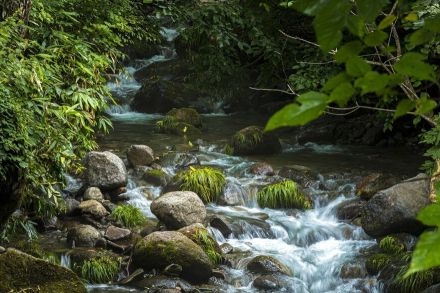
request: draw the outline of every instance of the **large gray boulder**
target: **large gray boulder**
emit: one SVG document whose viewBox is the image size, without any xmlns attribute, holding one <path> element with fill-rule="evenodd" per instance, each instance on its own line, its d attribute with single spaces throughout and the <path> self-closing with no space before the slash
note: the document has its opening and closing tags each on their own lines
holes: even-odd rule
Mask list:
<svg viewBox="0 0 440 293">
<path fill-rule="evenodd" d="M 415 218 L 420 210 L 430 204 L 429 195 L 430 183 L 425 174 L 419 174 L 417 177 L 413 178 L 376 193 L 364 206 L 361 212 L 361 218 L 362 226 L 366 233 L 373 237 L 379 237 L 394 233 L 404 232 L 417 235 L 423 231 L 424 226 Z"/>
<path fill-rule="evenodd" d="M 99 231 L 92 226 L 88 225 L 79 224 L 69 229 L 67 236 L 67 240 L 70 246 L 75 247 L 94 247 L 101 241 L 102 237 Z"/>
<path fill-rule="evenodd" d="M 153 214 L 170 229 L 178 229 L 197 223 L 203 223 L 206 216 L 206 207 L 196 193 L 189 191 L 176 191 L 164 194 L 153 201 L 150 208 Z"/>
<path fill-rule="evenodd" d="M 127 177 L 127 172 L 124 164 L 122 160 L 116 155 L 112 153 L 107 151 L 103 152 L 97 152 L 93 151 L 88 153 L 85 159 L 86 173 L 86 177 L 87 181 L 90 186 L 94 186 L 106 191 L 117 189 L 117 188 L 126 186 L 128 178 Z"/>
<path fill-rule="evenodd" d="M 172 264 L 179 264 L 182 268 L 182 277 L 188 281 L 197 282 L 202 282 L 207 281 L 212 274 L 212 265 L 209 258 L 201 248 L 182 233 L 173 231 L 167 231 L 163 232 L 155 232 L 147 236 L 141 240 L 135 245 L 133 253 L 133 264 L 135 268 L 142 268 L 147 271 L 155 268 L 161 270 Z"/>
<path fill-rule="evenodd" d="M 146 145 L 132 145 L 128 148 L 127 153 L 127 159 L 130 164 L 132 167 L 141 166 L 147 166 L 151 165 L 154 161 L 154 153 L 152 149 L 148 146 Z"/>
</svg>

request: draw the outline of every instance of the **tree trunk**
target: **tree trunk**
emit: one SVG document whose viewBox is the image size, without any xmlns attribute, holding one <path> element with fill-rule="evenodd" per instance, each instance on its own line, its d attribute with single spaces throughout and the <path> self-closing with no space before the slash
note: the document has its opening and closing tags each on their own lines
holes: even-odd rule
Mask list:
<svg viewBox="0 0 440 293">
<path fill-rule="evenodd" d="M 10 16 L 12 16 L 15 12 L 19 11 L 19 17 L 25 21 L 27 23 L 29 19 L 29 16 L 32 5 L 32 0 L 0 0 L 0 19 L 3 20 Z"/>
<path fill-rule="evenodd" d="M 0 180 L 0 230 L 2 230 L 8 219 L 13 212 L 18 209 L 20 205 L 22 200 L 24 187 L 23 180 L 19 170 L 15 168 L 15 169 L 10 172 L 8 178 L 5 180 Z"/>
</svg>

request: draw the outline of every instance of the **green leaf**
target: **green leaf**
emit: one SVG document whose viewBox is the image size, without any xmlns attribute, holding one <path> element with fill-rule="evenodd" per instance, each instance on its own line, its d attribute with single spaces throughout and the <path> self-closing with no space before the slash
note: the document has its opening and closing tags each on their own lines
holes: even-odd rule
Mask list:
<svg viewBox="0 0 440 293">
<path fill-rule="evenodd" d="M 414 48 L 417 46 L 428 43 L 432 40 L 435 35 L 435 33 L 431 31 L 424 29 L 420 29 L 416 31 L 409 36 L 409 46 L 410 48 Z"/>
<path fill-rule="evenodd" d="M 395 66 L 395 70 L 399 73 L 422 80 L 429 80 L 434 82 L 436 81 L 435 76 L 435 71 L 433 66 L 423 61 L 428 57 L 418 53 L 410 52 L 403 55 L 401 59 Z"/>
<path fill-rule="evenodd" d="M 332 77 L 325 83 L 323 88 L 322 91 L 326 92 L 330 92 L 342 83 L 349 81 L 349 78 L 345 72 L 341 73 L 340 73 L 335 76 Z"/>
<path fill-rule="evenodd" d="M 431 204 L 420 211 L 417 217 L 417 219 L 427 226 L 435 226 L 440 227 L 440 204 Z"/>
<path fill-rule="evenodd" d="M 337 47 L 342 39 L 342 29 L 346 23 L 346 19 L 350 10 L 351 6 L 350 2 L 347 0 L 328 0 L 324 6 L 320 9 L 315 18 L 313 22 L 317 38 L 318 43 L 323 51 L 327 52 Z"/>
<path fill-rule="evenodd" d="M 345 82 L 336 87 L 332 92 L 330 96 L 330 100 L 333 101 L 337 102 L 340 107 L 345 106 L 352 96 L 354 95 L 355 91 L 351 83 L 347 82 Z"/>
<path fill-rule="evenodd" d="M 396 108 L 396 111 L 394 115 L 394 119 L 396 119 L 406 114 L 414 109 L 416 105 L 415 102 L 412 101 L 408 99 L 405 99 L 400 101 Z"/>
<path fill-rule="evenodd" d="M 346 70 L 349 75 L 355 77 L 360 77 L 364 76 L 367 72 L 371 71 L 371 67 L 365 60 L 358 56 L 351 58 L 346 64 Z"/>
<path fill-rule="evenodd" d="M 367 93 L 379 93 L 384 90 L 388 83 L 389 79 L 389 77 L 385 74 L 380 74 L 375 71 L 371 71 L 366 73 L 364 77 L 360 78 L 355 82 L 355 86 L 361 89 L 362 91 L 362 95 L 366 94 Z"/>
<path fill-rule="evenodd" d="M 346 44 L 338 50 L 338 51 L 335 56 L 335 60 L 340 63 L 342 63 L 346 62 L 351 58 L 358 55 L 362 51 L 363 47 L 362 43 L 359 41 L 353 41 Z"/>
<path fill-rule="evenodd" d="M 408 14 L 404 19 L 407 21 L 411 22 L 415 22 L 419 20 L 417 13 L 412 12 Z"/>
<path fill-rule="evenodd" d="M 396 16 L 394 15 L 388 15 L 379 23 L 378 28 L 380 30 L 382 30 L 388 27 L 396 20 Z"/>
<path fill-rule="evenodd" d="M 413 273 L 426 270 L 440 265 L 440 233 L 438 230 L 433 232 L 424 232 L 420 237 L 417 243 L 416 248 L 412 254 L 410 267 L 408 271 L 405 275 L 405 277 Z"/>
<path fill-rule="evenodd" d="M 291 126 L 296 126 L 303 125 L 315 119 L 321 115 L 324 111 L 327 105 L 328 97 L 327 95 L 316 92 L 309 92 L 300 96 L 296 99 L 301 102 L 301 106 L 295 103 L 287 105 L 272 116 L 265 127 L 265 131 L 269 131 L 280 127 Z"/>
<path fill-rule="evenodd" d="M 365 24 L 364 20 L 360 17 L 356 15 L 350 15 L 348 18 L 347 22 L 347 26 L 350 32 L 354 35 L 361 38 L 364 36 L 365 32 Z"/>
<path fill-rule="evenodd" d="M 377 30 L 373 32 L 366 35 L 364 39 L 365 44 L 370 47 L 374 47 L 380 45 L 388 38 L 388 34 L 380 30 Z"/>
<path fill-rule="evenodd" d="M 357 0 L 356 2 L 358 9 L 358 11 L 359 15 L 369 22 L 373 22 L 380 13 L 385 5 L 388 4 L 388 0 L 373 0 L 375 1 L 367 0 Z"/>
<path fill-rule="evenodd" d="M 438 13 L 435 17 L 426 19 L 425 22 L 425 28 L 429 29 L 431 31 L 436 33 L 440 33 L 440 16 Z"/>
<path fill-rule="evenodd" d="M 422 96 L 417 102 L 417 109 L 416 113 L 422 115 L 427 113 L 433 110 L 437 105 L 437 104 L 434 100 L 430 99 L 429 100 L 426 96 Z"/>
</svg>

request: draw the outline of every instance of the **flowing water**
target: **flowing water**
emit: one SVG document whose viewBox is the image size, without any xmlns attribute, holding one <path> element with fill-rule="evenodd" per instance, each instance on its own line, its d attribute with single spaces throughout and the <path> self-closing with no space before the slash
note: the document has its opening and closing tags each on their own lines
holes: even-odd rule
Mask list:
<svg viewBox="0 0 440 293">
<path fill-rule="evenodd" d="M 233 206 L 208 205 L 208 214 L 225 217 L 233 227 L 233 234 L 226 238 L 215 228 L 209 227 L 210 232 L 220 244 L 227 243 L 233 246 L 235 258 L 231 261 L 232 267 L 223 265 L 226 275 L 226 280 L 217 284 L 220 290 L 226 292 L 255 292 L 252 286 L 253 276 L 244 268 L 251 258 L 258 255 L 271 255 L 286 265 L 294 272 L 293 277 L 286 277 L 283 281 L 288 284 L 286 292 L 381 292 L 380 283 L 374 278 L 344 279 L 339 276 L 343 264 L 356 262 L 366 249 L 374 245 L 375 241 L 369 238 L 360 227 L 338 220 L 335 215 L 335 206 L 354 197 L 355 184 L 361 176 L 373 172 L 383 171 L 401 176 L 409 176 L 415 174 L 420 161 L 419 156 L 404 149 L 384 149 L 349 146 L 319 145 L 311 142 L 303 145 L 298 144 L 292 134 L 282 137 L 283 153 L 271 156 L 245 157 L 229 156 L 221 153 L 222 147 L 234 132 L 249 125 L 264 125 L 267 118 L 253 113 L 232 115 L 212 114 L 203 116 L 204 127 L 202 135 L 198 140 L 156 133 L 154 129 L 155 122 L 162 116 L 132 112 L 127 104 L 140 86 L 132 76 L 137 68 L 177 57 L 173 54 L 154 56 L 150 60 L 140 61 L 128 68 L 125 76 L 116 76 L 109 84 L 114 94 L 124 104 L 109 110 L 115 129 L 99 141 L 102 150 L 111 150 L 123 156 L 127 147 L 133 144 L 146 144 L 153 148 L 158 155 L 168 152 L 176 146 L 192 144 L 198 146 L 198 150 L 191 152 L 204 165 L 214 166 L 224 170 L 228 182 L 224 192 L 237 204 Z M 250 175 L 247 170 L 253 164 L 260 161 L 268 162 L 276 169 L 291 165 L 303 165 L 320 174 L 318 179 L 307 184 L 307 192 L 311 194 L 315 208 L 307 211 L 285 211 L 259 208 L 255 200 L 258 187 L 271 182 L 271 177 Z M 160 195 L 162 189 L 142 184 L 130 176 L 127 194 L 129 203 L 140 208 L 147 217 L 154 218 L 150 210 L 151 199 L 147 199 L 144 194 L 145 189 L 150 190 L 153 198 Z M 90 292 L 137 292 L 133 289 L 114 286 L 90 286 Z M 176 172 L 176 160 L 162 161 L 162 167 L 171 175 Z M 163 34 L 170 43 L 176 36 L 175 30 L 164 29 Z M 65 257 L 64 262 L 68 266 L 69 259 Z"/>
</svg>

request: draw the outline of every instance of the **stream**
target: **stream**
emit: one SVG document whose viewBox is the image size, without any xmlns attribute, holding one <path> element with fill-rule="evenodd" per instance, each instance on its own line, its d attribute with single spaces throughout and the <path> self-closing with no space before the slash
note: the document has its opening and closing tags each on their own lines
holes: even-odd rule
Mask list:
<svg viewBox="0 0 440 293">
<path fill-rule="evenodd" d="M 356 263 L 368 249 L 377 243 L 368 237 L 360 227 L 337 219 L 335 209 L 338 204 L 354 198 L 356 184 L 362 176 L 375 172 L 386 172 L 402 176 L 409 176 L 416 173 L 420 160 L 419 156 L 403 148 L 383 149 L 375 147 L 321 145 L 311 142 L 300 145 L 292 134 L 281 137 L 283 152 L 271 156 L 243 157 L 229 156 L 222 153 L 222 147 L 235 132 L 249 125 L 264 125 L 268 117 L 253 113 L 240 113 L 228 115 L 220 113 L 202 115 L 204 127 L 201 136 L 197 140 L 154 132 L 155 122 L 163 116 L 156 114 L 145 114 L 133 112 L 128 105 L 131 99 L 140 86 L 132 76 L 135 71 L 144 66 L 177 58 L 171 44 L 176 34 L 175 30 L 164 29 L 163 33 L 170 45 L 163 48 L 162 53 L 147 60 L 137 60 L 128 67 L 124 75 L 112 77 L 108 84 L 121 105 L 111 107 L 108 111 L 115 129 L 99 140 L 100 150 L 109 150 L 124 157 L 126 149 L 132 144 L 144 144 L 150 146 L 158 156 L 171 151 L 176 146 L 192 144 L 198 147 L 190 153 L 199 160 L 201 165 L 208 165 L 222 169 L 227 177 L 225 195 L 234 205 L 225 206 L 212 204 L 207 206 L 209 216 L 222 215 L 234 228 L 232 233 L 227 239 L 215 228 L 209 227 L 210 234 L 221 244 L 228 243 L 234 248 L 234 256 L 230 266 L 221 266 L 225 273 L 225 280 L 214 285 L 222 292 L 259 292 L 252 286 L 253 276 L 245 269 L 247 263 L 256 255 L 271 255 L 289 267 L 293 273 L 293 277 L 286 277 L 284 281 L 287 285 L 283 292 L 311 293 L 332 292 L 382 292 L 381 283 L 374 277 L 349 279 L 340 277 L 340 271 L 344 264 Z M 314 209 L 303 211 L 260 209 L 254 199 L 258 188 L 273 181 L 273 177 L 252 175 L 247 171 L 255 162 L 265 162 L 271 164 L 275 170 L 292 165 L 305 166 L 318 174 L 317 179 L 307 183 L 306 190 L 311 196 L 314 203 Z M 130 175 L 127 193 L 128 203 L 140 208 L 147 217 L 154 218 L 150 210 L 151 201 L 144 196 L 145 189 L 149 189 L 154 199 L 161 194 L 161 188 L 145 185 Z M 142 292 L 127 287 L 100 285 L 88 286 L 90 292 Z M 161 160 L 161 166 L 170 175 L 175 175 L 178 162 L 172 155 L 170 160 Z"/>
</svg>

